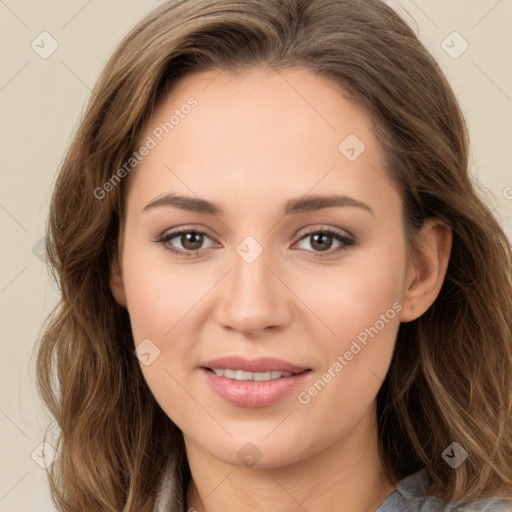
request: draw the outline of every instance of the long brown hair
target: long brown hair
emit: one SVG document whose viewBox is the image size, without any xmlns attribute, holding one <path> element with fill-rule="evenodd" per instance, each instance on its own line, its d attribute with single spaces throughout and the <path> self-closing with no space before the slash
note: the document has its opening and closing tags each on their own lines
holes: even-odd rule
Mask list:
<svg viewBox="0 0 512 512">
<path fill-rule="evenodd" d="M 414 234 L 428 217 L 441 218 L 453 231 L 452 254 L 444 285 L 433 306 L 421 318 L 400 326 L 391 368 L 377 396 L 380 451 L 392 482 L 424 467 L 433 481 L 430 492 L 446 501 L 469 501 L 478 498 L 512 495 L 512 313 L 511 246 L 499 225 L 477 193 L 468 173 L 468 139 L 465 123 L 453 93 L 439 67 L 407 24 L 380 0 L 191 0 L 166 2 L 149 14 L 120 44 L 101 75 L 59 173 L 50 209 L 47 239 L 47 257 L 63 296 L 48 320 L 37 350 L 37 376 L 40 394 L 60 429 L 52 443 L 61 455 L 49 469 L 50 491 L 61 511 L 153 511 L 164 468 L 171 468 L 176 490 L 172 510 L 184 509 L 183 491 L 190 476 L 181 433 L 155 401 L 139 369 L 127 311 L 116 303 L 108 286 L 112 259 L 116 256 L 128 177 L 116 181 L 100 199 L 96 193 L 131 156 L 142 131 L 158 100 L 181 77 L 190 72 L 211 69 L 238 71 L 255 67 L 269 67 L 277 71 L 300 65 L 338 84 L 374 118 L 376 135 L 385 151 L 387 173 L 402 195 L 408 244 L 414 244 Z M 454 471 L 442 458 L 442 452 L 455 441 L 469 453 L 467 460 Z"/>
</svg>

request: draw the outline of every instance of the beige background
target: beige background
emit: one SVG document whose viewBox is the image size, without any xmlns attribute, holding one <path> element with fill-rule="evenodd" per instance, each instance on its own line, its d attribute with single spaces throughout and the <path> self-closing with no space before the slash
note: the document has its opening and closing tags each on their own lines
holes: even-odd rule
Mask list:
<svg viewBox="0 0 512 512">
<path fill-rule="evenodd" d="M 54 511 L 47 488 L 45 472 L 38 464 L 44 428 L 48 422 L 36 395 L 31 353 L 43 320 L 58 296 L 49 280 L 37 244 L 43 236 L 49 200 L 57 168 L 71 137 L 84 104 L 103 64 L 122 37 L 141 17 L 160 2 L 147 0 L 33 0 L 0 0 L 0 34 L 2 49 L 0 84 L 1 175 L 0 216 L 2 239 L 0 278 L 1 328 L 0 461 L 0 512 Z M 418 35 L 437 59 L 453 85 L 469 124 L 472 140 L 473 172 L 485 187 L 487 200 L 512 239 L 512 73 L 510 28 L 512 24 L 512 0 L 389 0 L 396 9 L 408 11 L 407 20 L 417 27 Z M 31 48 L 32 41 L 40 53 L 51 49 L 50 36 L 39 36 L 47 31 L 59 46 L 49 58 L 43 58 Z M 464 39 L 470 47 L 457 58 L 452 58 L 464 48 Z"/>
</svg>

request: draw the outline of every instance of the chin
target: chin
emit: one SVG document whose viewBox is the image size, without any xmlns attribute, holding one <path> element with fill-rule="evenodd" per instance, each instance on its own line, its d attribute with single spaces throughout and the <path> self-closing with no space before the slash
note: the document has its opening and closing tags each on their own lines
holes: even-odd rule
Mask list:
<svg viewBox="0 0 512 512">
<path fill-rule="evenodd" d="M 271 469 L 286 466 L 307 457 L 304 443 L 289 436 L 285 437 L 276 433 L 268 435 L 271 430 L 265 429 L 264 434 L 261 430 L 258 435 L 243 435 L 231 437 L 226 436 L 222 439 L 214 440 L 209 436 L 206 444 L 201 444 L 203 450 L 207 452 L 213 457 L 229 465 L 254 469 Z"/>
</svg>

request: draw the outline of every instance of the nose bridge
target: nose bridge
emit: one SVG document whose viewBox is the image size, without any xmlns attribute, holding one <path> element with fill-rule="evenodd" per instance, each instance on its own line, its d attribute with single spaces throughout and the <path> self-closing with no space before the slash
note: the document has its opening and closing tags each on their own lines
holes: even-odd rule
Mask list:
<svg viewBox="0 0 512 512">
<path fill-rule="evenodd" d="M 239 255 L 234 258 L 234 267 L 231 278 L 231 293 L 239 298 L 245 298 L 245 300 L 253 298 L 257 301 L 264 300 L 267 302 L 271 297 L 270 288 L 274 288 L 275 283 L 271 283 L 272 273 L 268 270 L 269 262 L 268 254 L 262 254 L 253 261 L 248 261 Z"/>
<path fill-rule="evenodd" d="M 232 259 L 233 270 L 229 273 L 219 314 L 219 321 L 225 326 L 247 333 L 254 333 L 269 327 L 282 327 L 292 319 L 286 294 L 286 289 L 267 267 L 272 267 L 272 251 L 266 249 L 251 237 L 247 237 L 243 242 L 238 245 Z"/>
</svg>

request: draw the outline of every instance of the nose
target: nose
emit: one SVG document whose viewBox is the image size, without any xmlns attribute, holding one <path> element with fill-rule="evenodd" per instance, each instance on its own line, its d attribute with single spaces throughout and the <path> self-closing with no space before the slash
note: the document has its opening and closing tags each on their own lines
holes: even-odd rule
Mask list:
<svg viewBox="0 0 512 512">
<path fill-rule="evenodd" d="M 226 329 L 237 331 L 247 336 L 254 336 L 270 330 L 275 331 L 280 330 L 290 324 L 292 320 L 292 297 L 290 292 L 276 276 L 276 270 L 269 268 L 269 261 L 265 251 L 254 261 L 249 263 L 235 253 L 233 259 L 234 268 L 226 277 L 221 293 L 223 298 L 218 302 L 216 310 L 216 320 Z"/>
</svg>

